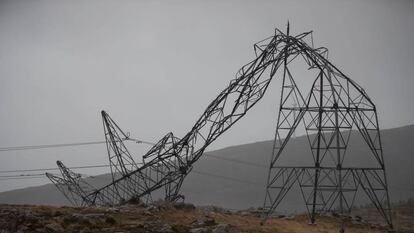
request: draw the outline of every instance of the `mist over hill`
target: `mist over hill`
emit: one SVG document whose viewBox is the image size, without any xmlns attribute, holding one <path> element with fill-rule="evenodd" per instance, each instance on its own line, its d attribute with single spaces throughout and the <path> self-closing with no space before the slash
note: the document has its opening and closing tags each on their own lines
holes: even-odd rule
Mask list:
<svg viewBox="0 0 414 233">
<path fill-rule="evenodd" d="M 186 201 L 199 205 L 215 205 L 232 209 L 239 209 L 262 206 L 264 197 L 266 180 L 273 142 L 269 140 L 248 144 L 239 145 L 208 152 L 195 164 L 193 172 L 185 179 L 182 189 Z M 414 125 L 397 128 L 382 130 L 381 134 L 383 145 L 391 199 L 395 201 L 407 199 L 414 196 L 414 144 L 412 140 L 414 136 Z M 51 183 L 46 185 L 15 190 L 0 193 L 0 203 L 64 205 L 69 204 Z M 357 166 L 368 162 L 370 152 L 361 137 L 352 137 L 349 143 L 348 162 Z M 304 135 L 291 140 L 286 157 L 284 162 L 293 164 L 303 160 L 304 155 L 310 156 L 309 151 L 308 139 Z M 297 188 L 293 188 L 279 207 L 278 212 L 292 212 L 304 210 L 304 204 Z M 112 177 L 108 174 L 93 177 L 86 180 L 98 187 L 110 181 Z M 356 203 L 365 203 L 367 199 L 362 192 L 361 197 Z M 357 136 L 357 131 L 351 133 Z"/>
</svg>

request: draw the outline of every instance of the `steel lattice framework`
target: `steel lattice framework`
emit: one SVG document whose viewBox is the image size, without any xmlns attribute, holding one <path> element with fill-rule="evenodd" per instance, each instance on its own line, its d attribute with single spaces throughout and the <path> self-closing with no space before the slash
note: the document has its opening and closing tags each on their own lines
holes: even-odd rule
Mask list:
<svg viewBox="0 0 414 233">
<path fill-rule="evenodd" d="M 392 230 L 393 228 L 388 189 L 376 107 L 364 90 L 327 60 L 327 49 L 314 49 L 305 43 L 305 39 L 311 39 L 311 33 L 306 33 L 295 37 L 289 36 L 289 27 L 286 35 L 279 32 L 282 50 L 283 70 L 282 91 L 272 156 L 269 169 L 264 208 L 266 212 L 263 216 L 263 222 L 272 214 L 294 184 L 298 184 L 307 208 L 311 223 L 315 222 L 316 213 L 330 211 L 334 209 L 342 214 L 350 212 L 358 189 L 362 189 L 372 202 Z M 278 162 L 291 137 L 299 124 L 303 124 L 306 132 L 310 147 L 310 153 L 301 157 L 312 156 L 312 163 L 307 166 L 280 166 Z M 371 152 L 374 161 L 368 167 L 358 167 L 357 163 L 349 167 L 343 166 L 352 130 L 356 129 L 360 134 Z M 310 90 L 306 97 L 301 92 L 289 67 L 291 61 L 298 56 L 302 57 L 310 69 L 317 73 Z"/>
<path fill-rule="evenodd" d="M 320 211 L 328 211 L 338 207 L 341 213 L 350 210 L 357 190 L 362 188 L 392 229 L 392 222 L 381 140 L 379 130 L 376 107 L 363 89 L 327 60 L 327 48 L 313 48 L 312 33 L 308 32 L 293 36 L 289 35 L 289 25 L 286 34 L 277 29 L 274 35 L 254 45 L 256 58 L 241 68 L 230 83 L 209 105 L 187 134 L 179 139 L 169 132 L 143 156 L 142 164 L 137 165 L 123 143 L 128 137 L 106 113 L 102 112 L 106 139 L 113 180 L 110 184 L 90 192 L 85 197 L 84 192 L 78 193 L 89 205 L 116 205 L 132 198 L 137 198 L 150 200 L 152 192 L 164 188 L 166 200 L 173 201 L 180 198 L 179 190 L 186 175 L 190 173 L 193 165 L 202 155 L 207 147 L 247 113 L 264 95 L 273 77 L 278 70 L 283 71 L 282 90 L 272 157 L 270 165 L 265 198 L 263 221 L 272 214 L 294 184 L 298 184 L 306 204 L 311 222 L 315 221 L 316 214 Z M 295 130 L 303 122 L 310 145 L 310 152 L 314 162 L 308 166 L 279 166 L 278 161 Z M 343 163 L 352 129 L 357 129 L 369 148 L 375 161 L 371 167 L 344 167 Z M 305 96 L 298 86 L 290 68 L 291 62 L 300 58 L 304 60 L 309 69 L 317 73 L 309 93 Z M 310 39 L 312 46 L 307 43 Z"/>
<path fill-rule="evenodd" d="M 112 178 L 112 182 L 115 182 L 112 190 L 106 198 L 100 201 L 108 201 L 105 199 L 110 199 L 112 196 L 116 196 L 121 204 L 122 203 L 134 197 L 140 184 L 130 177 L 128 174 L 135 170 L 139 169 L 139 166 L 134 160 L 123 141 L 130 140 L 136 141 L 129 137 L 129 134 L 124 133 L 120 127 L 116 123 L 105 111 L 101 111 L 102 118 L 104 131 L 107 149 L 108 156 L 111 172 Z M 120 178 L 124 179 L 125 182 L 120 183 L 115 181 Z"/>
<path fill-rule="evenodd" d="M 61 177 L 50 173 L 46 173 L 46 175 L 50 180 L 67 199 L 72 205 L 79 206 L 88 206 L 94 202 L 88 198 L 88 192 L 94 191 L 94 187 L 88 183 L 83 179 L 81 174 L 75 173 L 65 166 L 61 161 L 56 161 L 57 165 L 61 173 Z"/>
</svg>

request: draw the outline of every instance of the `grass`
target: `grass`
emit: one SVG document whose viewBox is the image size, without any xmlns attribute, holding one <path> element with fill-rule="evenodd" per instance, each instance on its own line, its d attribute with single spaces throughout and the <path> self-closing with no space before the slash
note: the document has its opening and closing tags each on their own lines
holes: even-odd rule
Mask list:
<svg viewBox="0 0 414 233">
<path fill-rule="evenodd" d="M 145 222 L 158 220 L 170 224 L 176 232 L 188 232 L 190 224 L 195 220 L 208 217 L 214 219 L 216 223 L 225 223 L 233 225 L 238 232 L 277 233 L 337 233 L 340 219 L 333 217 L 321 217 L 317 219 L 317 224 L 309 225 L 306 215 L 299 215 L 292 218 L 270 218 L 264 225 L 260 225 L 260 218 L 254 214 L 247 213 L 244 214 L 205 208 L 185 209 L 177 209 L 169 205 L 160 206 L 151 210 L 144 206 L 130 205 L 120 208 L 85 208 L 63 207 L 24 205 L 0 205 L 0 209 L 16 209 L 20 211 L 29 210 L 44 217 L 46 223 L 55 223 L 58 216 L 70 215 L 76 213 L 84 214 L 91 213 L 104 213 L 115 219 L 115 223 L 102 224 L 97 226 L 80 226 L 76 223 L 64 225 L 66 232 L 79 232 L 79 229 L 87 229 L 87 232 L 119 231 L 128 232 L 144 232 L 144 227 Z M 371 228 L 367 225 L 354 225 L 350 220 L 346 220 L 346 233 L 386 233 L 386 229 L 375 229 Z"/>
</svg>

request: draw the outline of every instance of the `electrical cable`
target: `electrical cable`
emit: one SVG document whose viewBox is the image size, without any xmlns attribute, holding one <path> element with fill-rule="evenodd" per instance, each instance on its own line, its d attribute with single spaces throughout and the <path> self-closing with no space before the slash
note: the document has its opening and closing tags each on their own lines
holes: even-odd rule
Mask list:
<svg viewBox="0 0 414 233">
<path fill-rule="evenodd" d="M 57 144 L 32 145 L 28 146 L 2 147 L 0 148 L 0 152 L 7 151 L 27 150 L 40 149 L 54 148 L 63 147 L 80 146 L 100 144 L 106 143 L 106 141 L 91 141 L 89 142 L 63 143 Z M 236 159 L 222 157 L 207 153 L 202 154 L 207 157 L 230 162 L 233 162 L 245 165 L 258 167 L 265 168 L 265 166 L 258 164 Z M 28 179 L 37 178 L 46 178 L 44 174 L 20 174 L 16 175 L 8 175 L 0 176 L 0 180 Z M 193 172 L 198 174 L 217 178 L 230 180 L 238 182 L 246 183 L 256 185 L 260 185 L 257 183 L 251 182 L 238 179 L 230 177 L 198 171 L 193 170 Z M 0 170 L 0 173 L 11 173 L 24 172 L 47 171 L 56 171 L 60 168 L 37 168 L 35 169 L 29 169 L 7 170 Z M 104 165 L 93 165 L 81 166 L 67 167 L 70 169 L 82 169 L 99 168 L 110 167 L 110 165 L 106 164 Z M 126 138 L 122 141 L 132 141 L 136 143 L 152 145 L 157 144 L 152 142 L 136 139 L 130 138 Z"/>
<path fill-rule="evenodd" d="M 107 142 L 105 141 L 91 141 L 89 142 L 84 142 L 66 143 L 54 144 L 34 145 L 19 146 L 5 147 L 0 147 L 0 152 L 8 151 L 29 150 L 39 149 L 56 148 L 62 147 L 83 146 L 88 145 L 103 144 Z M 136 143 L 141 144 L 155 145 L 156 144 L 150 142 L 137 139 L 130 138 L 126 138 L 122 140 L 125 141 L 132 141 Z"/>
<path fill-rule="evenodd" d="M 229 180 L 237 182 L 250 184 L 254 185 L 258 185 L 262 186 L 261 184 L 244 180 L 239 179 L 231 177 L 220 175 L 194 170 L 193 171 L 194 173 L 202 175 L 216 178 L 221 179 Z M 25 179 L 42 178 L 46 178 L 45 174 L 41 173 L 42 174 L 24 174 L 16 175 L 4 176 L 0 176 L 0 181 L 6 180 Z M 43 169 L 45 172 L 47 170 L 51 170 L 53 169 L 48 168 L 50 169 Z M 38 171 L 41 171 L 42 169 L 35 169 Z M 59 170 L 58 168 L 57 168 L 53 170 Z"/>
</svg>

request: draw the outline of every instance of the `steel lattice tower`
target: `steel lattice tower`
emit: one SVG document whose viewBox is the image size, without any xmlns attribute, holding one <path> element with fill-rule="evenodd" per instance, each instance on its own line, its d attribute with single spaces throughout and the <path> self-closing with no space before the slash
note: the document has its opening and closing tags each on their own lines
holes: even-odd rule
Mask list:
<svg viewBox="0 0 414 233">
<path fill-rule="evenodd" d="M 61 161 L 56 161 L 57 165 L 61 173 L 61 177 L 50 173 L 45 174 L 50 180 L 57 188 L 67 199 L 72 205 L 77 206 L 90 206 L 94 201 L 90 199 L 87 194 L 96 189 L 88 183 L 83 179 L 81 174 L 75 173 L 65 166 Z"/>
<path fill-rule="evenodd" d="M 264 207 L 265 211 L 263 222 L 272 214 L 294 184 L 298 185 L 306 205 L 310 221 L 314 224 L 317 213 L 335 210 L 342 214 L 349 213 L 353 205 L 358 189 L 362 189 L 385 220 L 391 229 L 393 229 L 390 204 L 380 132 L 376 107 L 363 89 L 339 70 L 327 60 L 327 50 L 317 50 L 308 46 L 305 41 L 311 34 L 299 38 L 290 36 L 289 27 L 284 41 L 286 49 L 283 64 L 283 76 L 281 97 L 272 156 L 269 169 Z M 309 153 L 300 156 L 304 157 L 312 157 L 312 162 L 306 166 L 282 166 L 278 163 L 282 155 L 289 156 L 284 150 L 299 124 L 303 124 L 309 143 Z M 373 161 L 369 166 L 361 167 L 348 161 L 353 166 L 344 166 L 352 130 L 357 130 L 370 150 Z M 290 69 L 290 62 L 298 55 L 304 59 L 309 68 L 317 74 L 309 91 L 305 97 Z"/>
<path fill-rule="evenodd" d="M 392 222 L 385 168 L 376 107 L 363 88 L 333 65 L 327 58 L 327 48 L 313 48 L 312 32 L 306 32 L 293 36 L 289 35 L 289 25 L 286 34 L 276 28 L 275 34 L 254 45 L 255 58 L 241 68 L 230 82 L 209 105 L 187 133 L 180 139 L 172 133 L 165 134 L 143 157 L 142 164 L 136 164 L 123 142 L 130 139 L 106 113 L 102 111 L 108 154 L 113 178 L 111 183 L 89 192 L 80 190 L 88 205 L 117 205 L 134 198 L 150 200 L 153 192 L 164 188 L 166 201 L 175 201 L 181 197 L 179 192 L 184 179 L 191 171 L 195 162 L 202 156 L 207 147 L 237 122 L 262 99 L 277 71 L 282 71 L 282 91 L 272 156 L 270 164 L 265 197 L 263 221 L 272 214 L 294 184 L 298 184 L 306 204 L 311 222 L 315 222 L 315 217 L 318 212 L 338 208 L 340 213 L 346 213 L 351 209 L 358 190 L 363 190 L 392 229 Z M 306 166 L 280 166 L 279 161 L 290 139 L 300 124 L 303 124 L 310 146 L 308 154 L 302 157 L 312 157 L 312 162 Z M 344 163 L 351 133 L 353 129 L 357 130 L 362 139 L 370 150 L 373 163 L 366 167 L 348 166 Z M 310 90 L 300 89 L 292 72 L 291 63 L 302 58 L 308 69 L 315 74 Z"/>
</svg>

